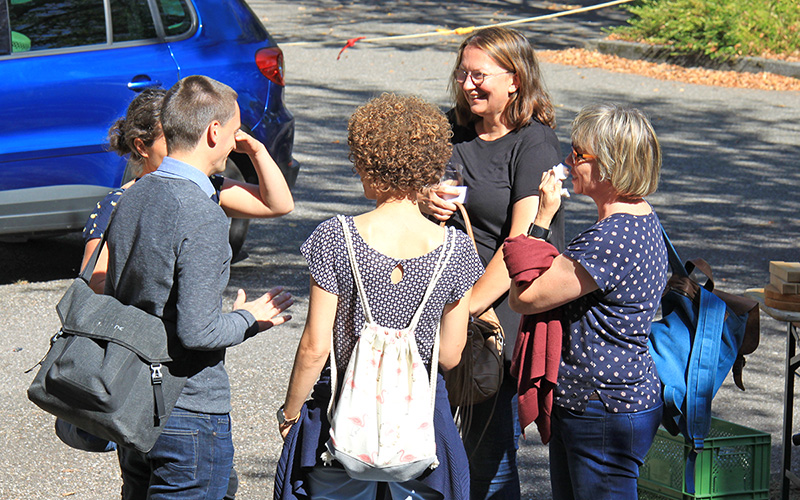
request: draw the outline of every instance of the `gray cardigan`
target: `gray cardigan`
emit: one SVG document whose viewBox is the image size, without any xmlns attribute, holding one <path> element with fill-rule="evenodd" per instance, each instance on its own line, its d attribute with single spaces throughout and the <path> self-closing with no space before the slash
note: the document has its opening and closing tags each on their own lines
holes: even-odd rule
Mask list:
<svg viewBox="0 0 800 500">
<path fill-rule="evenodd" d="M 181 361 L 190 375 L 176 406 L 187 410 L 205 413 L 228 413 L 230 409 L 230 385 L 224 365 L 225 348 L 236 345 L 258 332 L 255 317 L 242 309 L 224 315 L 221 310 L 222 295 L 228 283 L 232 253 L 228 241 L 227 218 L 222 209 L 193 181 L 186 178 L 161 176 L 155 173 L 145 176 L 128 189 L 120 199 L 108 231 L 109 261 L 105 292 L 127 304 L 136 306 L 163 319 L 185 350 Z"/>
</svg>

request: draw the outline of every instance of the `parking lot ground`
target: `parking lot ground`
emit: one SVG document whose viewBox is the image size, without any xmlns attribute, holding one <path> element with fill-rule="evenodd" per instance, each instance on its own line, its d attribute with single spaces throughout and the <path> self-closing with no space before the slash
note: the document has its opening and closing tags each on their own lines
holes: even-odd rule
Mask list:
<svg viewBox="0 0 800 500">
<path fill-rule="evenodd" d="M 335 59 L 342 45 L 321 42 L 485 24 L 550 11 L 551 3 L 525 0 L 460 2 L 423 1 L 419 2 L 372 1 L 351 3 L 329 0 L 270 1 L 250 0 L 250 4 L 285 50 L 287 101 L 297 120 L 295 155 L 303 164 L 295 192 L 296 211 L 281 219 L 252 223 L 244 257 L 234 264 L 225 305 L 230 308 L 237 287 L 255 295 L 281 283 L 298 297 L 292 322 L 229 350 L 227 361 L 233 392 L 236 463 L 241 483 L 239 499 L 269 498 L 281 444 L 273 414 L 282 401 L 307 303 L 308 277 L 298 247 L 319 222 L 338 213 L 352 214 L 369 209 L 346 155 L 346 120 L 355 107 L 383 91 L 419 95 L 444 107 L 448 106 L 447 81 L 460 36 L 391 44 L 358 44 Z M 557 107 L 558 135 L 565 153 L 569 144 L 569 122 L 583 105 L 598 101 L 617 101 L 638 106 L 651 116 L 665 153 L 660 190 L 650 198 L 683 258 L 704 257 L 713 267 L 718 288 L 735 293 L 767 283 L 769 260 L 800 261 L 800 202 L 795 191 L 799 185 L 800 93 L 718 88 L 556 64 L 543 64 L 544 77 Z M 33 375 L 23 373 L 40 359 L 59 323 L 53 307 L 75 274 L 82 244 L 76 234 L 50 240 L 0 245 L 0 303 L 4 304 L 0 324 L 0 373 L 7 386 L 0 394 L 0 417 L 6 424 L 0 432 L 0 465 L 5 473 L 0 483 L 0 500 L 76 498 L 94 500 L 117 498 L 120 482 L 114 455 L 80 453 L 61 444 L 52 433 L 52 418 L 29 403 L 24 393 Z M 786 326 L 762 315 L 761 346 L 748 360 L 743 393 L 727 379 L 713 403 L 716 416 L 772 434 L 772 499 L 777 497 Z M 602 27 L 623 20 L 616 11 L 521 28 L 539 48 L 576 47 L 583 37 L 600 36 Z M 519 448 L 523 498 L 550 499 L 546 449 L 533 428 Z M 594 205 L 575 195 L 568 203 L 569 235 L 592 223 Z"/>
</svg>

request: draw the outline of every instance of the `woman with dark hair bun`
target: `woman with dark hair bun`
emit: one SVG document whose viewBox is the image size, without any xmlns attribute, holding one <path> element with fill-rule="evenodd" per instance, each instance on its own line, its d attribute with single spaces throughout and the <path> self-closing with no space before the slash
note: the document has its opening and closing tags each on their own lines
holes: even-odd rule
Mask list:
<svg viewBox="0 0 800 500">
<path fill-rule="evenodd" d="M 83 233 L 85 248 L 81 269 L 86 265 L 108 224 L 116 202 L 126 189 L 138 179 L 157 169 L 168 152 L 161 124 L 161 109 L 166 91 L 161 87 L 146 89 L 134 98 L 129 106 L 125 117 L 119 118 L 109 130 L 109 149 L 116 152 L 121 156 L 130 155 L 130 162 L 134 169 L 135 179 L 108 194 L 97 206 L 84 227 Z M 248 218 L 269 218 L 284 215 L 293 209 L 293 199 L 282 173 L 262 143 L 241 130 L 236 135 L 236 151 L 249 155 L 259 179 L 259 185 L 242 182 L 216 175 L 211 177 L 216 193 L 216 200 L 229 217 Z M 107 263 L 107 249 L 102 249 L 90 282 L 90 287 L 97 293 L 103 293 Z"/>
<path fill-rule="evenodd" d="M 521 316 L 507 307 L 510 279 L 504 264 L 502 246 L 504 239 L 525 233 L 536 216 L 538 204 L 538 187 L 542 174 L 558 164 L 562 156 L 556 135 L 554 109 L 543 82 L 534 49 L 523 34 L 513 29 L 494 27 L 477 31 L 466 38 L 459 48 L 450 83 L 454 107 L 449 113 L 454 133 L 452 162 L 462 166 L 463 184 L 467 187 L 464 205 L 471 221 L 479 254 L 487 271 L 475 285 L 470 304 L 470 315 L 476 317 L 493 306 L 506 334 L 506 367 L 502 386 L 497 396 L 472 406 L 472 423 L 463 437 L 470 461 L 472 499 L 520 499 L 520 490 L 516 459 L 520 431 L 517 413 L 516 384 L 508 369 Z M 458 192 L 453 186 L 440 185 L 427 191 L 420 200 L 422 209 L 439 220 L 463 228 L 464 223 L 451 200 Z M 559 210 L 552 223 L 549 240 L 559 249 L 564 248 L 564 228 L 563 211 Z"/>
<path fill-rule="evenodd" d="M 130 155 L 130 161 L 136 178 L 156 169 L 166 154 L 166 143 L 162 141 L 163 137 L 160 120 L 161 107 L 166 91 L 159 87 L 147 88 L 136 96 L 129 106 L 126 116 L 117 119 L 108 132 L 109 150 L 116 152 L 119 156 Z M 154 146 L 159 154 L 151 158 Z M 130 182 L 123 187 L 130 186 Z"/>
</svg>

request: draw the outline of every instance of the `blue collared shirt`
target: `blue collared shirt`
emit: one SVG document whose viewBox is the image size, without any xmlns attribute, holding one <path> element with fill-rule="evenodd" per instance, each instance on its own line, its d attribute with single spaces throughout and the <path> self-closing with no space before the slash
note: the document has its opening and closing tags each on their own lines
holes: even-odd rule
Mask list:
<svg viewBox="0 0 800 500">
<path fill-rule="evenodd" d="M 174 178 L 190 180 L 196 184 L 211 198 L 216 192 L 215 188 L 208 177 L 199 169 L 191 165 L 168 156 L 163 159 L 161 164 L 155 172 L 152 172 L 152 174 L 167 178 Z"/>
</svg>

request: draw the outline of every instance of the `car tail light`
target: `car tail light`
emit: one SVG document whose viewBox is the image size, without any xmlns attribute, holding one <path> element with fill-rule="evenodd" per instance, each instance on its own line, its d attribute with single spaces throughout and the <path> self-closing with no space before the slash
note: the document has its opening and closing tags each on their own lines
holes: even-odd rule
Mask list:
<svg viewBox="0 0 800 500">
<path fill-rule="evenodd" d="M 284 77 L 284 61 L 282 51 L 277 47 L 259 49 L 256 53 L 255 58 L 257 66 L 263 75 L 276 84 L 281 86 L 285 86 Z"/>
</svg>

